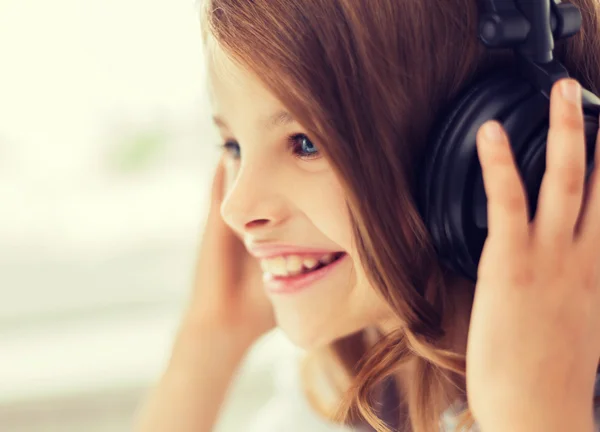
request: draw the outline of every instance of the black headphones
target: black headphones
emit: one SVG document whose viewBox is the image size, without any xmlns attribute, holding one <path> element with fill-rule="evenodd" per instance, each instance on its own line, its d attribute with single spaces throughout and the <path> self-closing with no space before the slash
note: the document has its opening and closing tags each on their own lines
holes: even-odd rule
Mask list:
<svg viewBox="0 0 600 432">
<path fill-rule="evenodd" d="M 477 268 L 487 233 L 487 203 L 481 170 L 476 149 L 476 133 L 486 121 L 494 119 L 501 123 L 509 136 L 530 205 L 531 219 L 535 214 L 539 190 L 545 169 L 546 141 L 549 125 L 549 99 L 552 85 L 558 80 L 569 76 L 564 66 L 553 57 L 554 40 L 570 37 L 579 32 L 582 21 L 581 12 L 573 4 L 557 4 L 555 0 L 480 0 L 479 40 L 488 48 L 514 48 L 516 61 L 513 65 L 492 71 L 474 81 L 453 101 L 434 125 L 429 148 L 420 174 L 419 208 L 432 238 L 442 264 L 472 280 L 477 280 Z M 586 181 L 592 171 L 600 105 L 600 98 L 583 88 L 583 99 L 587 152 L 587 166 Z"/>
</svg>

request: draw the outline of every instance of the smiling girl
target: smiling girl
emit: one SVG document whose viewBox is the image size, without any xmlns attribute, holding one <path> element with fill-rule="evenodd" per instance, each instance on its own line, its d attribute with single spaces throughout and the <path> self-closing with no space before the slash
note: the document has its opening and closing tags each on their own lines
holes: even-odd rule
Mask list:
<svg viewBox="0 0 600 432">
<path fill-rule="evenodd" d="M 259 336 L 278 325 L 295 344 L 307 350 L 305 388 L 315 410 L 358 430 L 427 432 L 452 429 L 440 420 L 451 417 L 484 431 L 592 431 L 594 384 L 600 356 L 600 180 L 593 175 L 584 191 L 586 152 L 581 88 L 600 93 L 600 7 L 596 0 L 576 0 L 583 18 L 580 32 L 556 43 L 555 55 L 571 74 L 552 85 L 546 167 L 534 220 L 529 221 L 527 195 L 506 133 L 496 121 L 487 122 L 477 133 L 477 148 L 487 199 L 488 234 L 475 282 L 442 265 L 417 204 L 421 160 L 431 156 L 427 140 L 438 115 L 465 87 L 486 72 L 508 67 L 515 61 L 511 50 L 487 50 L 477 39 L 478 3 L 468 0 L 204 0 L 202 23 L 214 120 L 222 137 L 224 152 L 215 177 L 211 207 L 199 257 L 195 288 L 165 375 L 143 408 L 139 431 L 210 432 L 233 375 L 246 351 Z M 328 378 L 325 391 L 316 378 Z"/>
</svg>

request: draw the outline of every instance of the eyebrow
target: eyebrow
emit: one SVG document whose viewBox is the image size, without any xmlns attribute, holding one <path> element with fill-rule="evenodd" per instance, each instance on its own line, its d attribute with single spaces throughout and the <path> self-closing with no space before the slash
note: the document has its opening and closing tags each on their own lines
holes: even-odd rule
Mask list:
<svg viewBox="0 0 600 432">
<path fill-rule="evenodd" d="M 295 121 L 291 114 L 287 111 L 281 110 L 263 118 L 260 122 L 267 129 L 272 129 L 278 127 L 289 125 Z M 219 116 L 213 116 L 213 120 L 216 125 L 228 129 L 226 122 Z"/>
</svg>

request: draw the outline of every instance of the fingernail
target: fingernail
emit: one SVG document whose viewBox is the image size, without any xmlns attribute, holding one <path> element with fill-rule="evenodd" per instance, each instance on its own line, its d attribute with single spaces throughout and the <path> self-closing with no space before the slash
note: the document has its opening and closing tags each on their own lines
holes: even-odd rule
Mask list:
<svg viewBox="0 0 600 432">
<path fill-rule="evenodd" d="M 561 91 L 563 96 L 566 101 L 571 103 L 577 105 L 581 104 L 581 88 L 579 84 L 576 80 L 570 79 L 564 79 L 561 83 Z"/>
<path fill-rule="evenodd" d="M 494 121 L 490 121 L 484 125 L 484 134 L 487 139 L 494 142 L 501 142 L 503 137 L 503 133 L 501 127 L 498 123 Z"/>
</svg>

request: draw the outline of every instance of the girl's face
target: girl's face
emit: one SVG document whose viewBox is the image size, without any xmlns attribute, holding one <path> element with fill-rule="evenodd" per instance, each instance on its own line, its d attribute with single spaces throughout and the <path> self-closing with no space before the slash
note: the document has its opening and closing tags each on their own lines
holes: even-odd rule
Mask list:
<svg viewBox="0 0 600 432">
<path fill-rule="evenodd" d="M 285 107 L 265 88 L 258 78 L 232 62 L 219 47 L 214 46 L 209 66 L 209 86 L 214 118 L 228 155 L 226 164 L 228 175 L 227 190 L 221 209 L 222 217 L 243 241 L 250 253 L 260 259 L 265 277 L 265 290 L 273 305 L 277 321 L 293 342 L 305 348 L 323 345 L 385 320 L 389 314 L 387 306 L 367 281 L 355 248 L 344 192 L 329 163 L 319 152 L 320 143 L 314 142 L 286 111 Z"/>
</svg>

